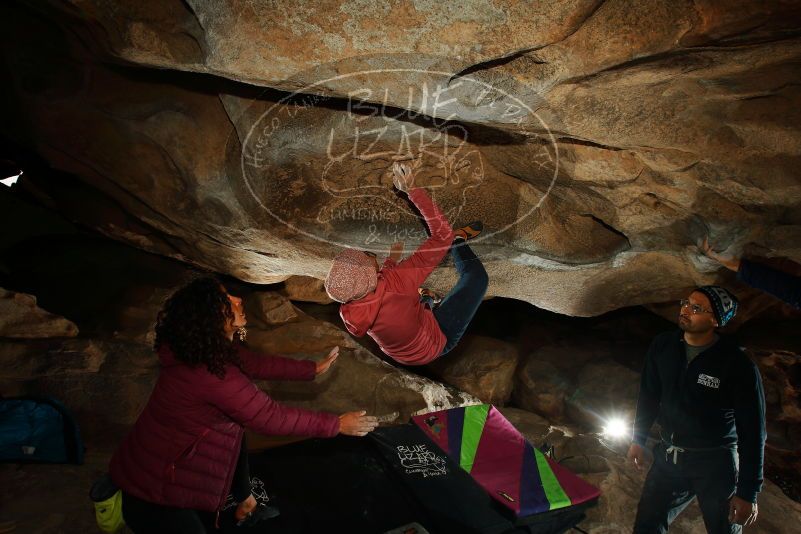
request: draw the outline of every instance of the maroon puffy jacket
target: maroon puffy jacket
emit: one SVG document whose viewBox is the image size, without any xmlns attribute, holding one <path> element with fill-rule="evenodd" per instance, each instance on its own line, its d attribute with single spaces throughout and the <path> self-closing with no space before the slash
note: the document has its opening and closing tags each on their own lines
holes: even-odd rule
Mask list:
<svg viewBox="0 0 801 534">
<path fill-rule="evenodd" d="M 143 500 L 162 505 L 208 511 L 219 511 L 229 493 L 245 427 L 261 434 L 324 437 L 336 436 L 339 429 L 339 417 L 333 414 L 288 407 L 277 403 L 255 385 L 249 378 L 265 379 L 313 380 L 315 376 L 315 362 L 263 355 L 238 347 L 245 374 L 233 365 L 227 365 L 224 380 L 210 373 L 205 366 L 190 366 L 177 360 L 169 348 L 162 346 L 158 352 L 162 367 L 154 389 L 142 413 L 111 459 L 110 472 L 113 482 L 124 491 Z"/>
</svg>

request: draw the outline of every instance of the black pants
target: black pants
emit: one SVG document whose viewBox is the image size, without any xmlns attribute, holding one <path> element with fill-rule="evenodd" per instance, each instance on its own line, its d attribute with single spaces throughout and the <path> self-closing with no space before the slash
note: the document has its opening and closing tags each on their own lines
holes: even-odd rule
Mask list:
<svg viewBox="0 0 801 534">
<path fill-rule="evenodd" d="M 155 533 L 174 534 L 205 534 L 207 530 L 205 524 L 214 523 L 215 514 L 207 512 L 163 506 L 145 501 L 123 492 L 122 497 L 123 517 L 127 526 L 136 534 L 150 534 Z M 231 493 L 235 503 L 243 502 L 251 493 L 250 475 L 246 442 L 243 436 L 240 452 L 232 482 Z"/>
<path fill-rule="evenodd" d="M 671 453 L 667 459 L 665 445 L 661 443 L 654 448 L 654 462 L 646 478 L 635 521 L 634 534 L 665 534 L 674 519 L 697 496 L 708 534 L 740 534 L 742 526 L 729 523 L 728 519 L 729 507 L 729 500 L 735 492 L 737 472 L 735 451 L 726 449 L 698 452 L 683 452 L 678 454 L 675 465 Z"/>
</svg>

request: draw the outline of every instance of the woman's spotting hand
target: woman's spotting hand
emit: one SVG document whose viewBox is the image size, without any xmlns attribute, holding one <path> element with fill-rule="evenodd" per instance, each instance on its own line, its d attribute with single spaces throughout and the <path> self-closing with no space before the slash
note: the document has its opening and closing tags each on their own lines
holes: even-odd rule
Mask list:
<svg viewBox="0 0 801 534">
<path fill-rule="evenodd" d="M 397 189 L 408 194 L 408 190 L 414 187 L 414 175 L 411 166 L 406 163 L 394 162 L 392 167 L 393 179 L 393 183 Z"/>
<path fill-rule="evenodd" d="M 339 432 L 342 434 L 361 437 L 374 430 L 378 425 L 378 421 L 376 417 L 366 415 L 366 411 L 359 411 L 357 412 L 350 412 L 343 414 L 339 417 L 340 421 L 340 427 Z"/>
<path fill-rule="evenodd" d="M 339 347 L 335 346 L 329 353 L 327 357 L 321 361 L 316 363 L 316 367 L 315 376 L 318 376 L 328 371 L 337 358 L 339 354 Z"/>
</svg>

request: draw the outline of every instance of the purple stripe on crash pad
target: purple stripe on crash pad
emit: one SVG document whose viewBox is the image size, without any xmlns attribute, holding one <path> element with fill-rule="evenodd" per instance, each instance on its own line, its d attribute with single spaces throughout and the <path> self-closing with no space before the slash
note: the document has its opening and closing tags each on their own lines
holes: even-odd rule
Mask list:
<svg viewBox="0 0 801 534">
<path fill-rule="evenodd" d="M 447 417 L 448 449 L 444 449 L 451 458 L 458 464 L 461 453 L 461 447 L 464 422 L 465 407 L 445 411 Z"/>
<path fill-rule="evenodd" d="M 495 407 L 491 407 L 487 415 L 482 435 L 477 448 L 472 468 L 470 472 L 474 479 L 496 500 L 516 513 L 520 512 L 520 493 L 523 458 L 526 442 L 517 429 L 506 420 Z"/>
<path fill-rule="evenodd" d="M 596 498 L 600 495 L 600 490 L 577 475 L 567 469 L 550 458 L 546 457 L 546 459 L 563 490 L 570 499 L 572 505 L 580 504 Z"/>
<path fill-rule="evenodd" d="M 526 440 L 522 466 L 523 475 L 521 480 L 520 495 L 520 507 L 519 516 L 526 516 L 550 510 L 550 503 L 544 491 L 541 481 L 533 446 Z"/>
</svg>

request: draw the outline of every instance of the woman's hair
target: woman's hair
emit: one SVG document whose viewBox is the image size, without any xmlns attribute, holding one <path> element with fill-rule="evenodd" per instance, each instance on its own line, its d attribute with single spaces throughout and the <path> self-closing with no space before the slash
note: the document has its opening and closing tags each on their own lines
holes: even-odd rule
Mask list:
<svg viewBox="0 0 801 534">
<path fill-rule="evenodd" d="M 203 364 L 208 368 L 209 372 L 221 378 L 225 377 L 225 366 L 228 362 L 241 368 L 241 363 L 234 345 L 225 335 L 225 323 L 234 318 L 227 295 L 220 282 L 214 277 L 209 276 L 196 279 L 179 289 L 167 299 L 158 315 L 155 329 L 156 335 L 154 347 L 157 351 L 162 345 L 167 345 L 178 360 L 193 366 Z"/>
</svg>

